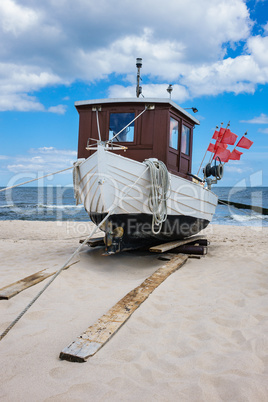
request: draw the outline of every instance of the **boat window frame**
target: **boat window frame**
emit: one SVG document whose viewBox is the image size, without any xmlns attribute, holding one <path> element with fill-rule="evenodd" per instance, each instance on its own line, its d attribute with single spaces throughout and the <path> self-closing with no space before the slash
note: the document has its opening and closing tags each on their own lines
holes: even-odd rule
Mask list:
<svg viewBox="0 0 268 402">
<path fill-rule="evenodd" d="M 181 132 L 180 147 L 180 151 L 184 156 L 189 157 L 191 156 L 191 141 L 192 135 L 191 137 L 192 132 L 192 128 L 187 125 L 185 121 L 182 121 L 181 128 Z M 183 134 L 183 127 L 187 128 L 189 131 L 188 141 L 188 153 L 184 152 L 183 152 L 182 148 Z M 187 144 L 186 142 L 186 146 L 187 147 Z"/>
<path fill-rule="evenodd" d="M 170 151 L 171 151 L 178 154 L 179 152 L 180 154 L 180 140 L 181 132 L 180 134 L 181 128 L 181 119 L 177 116 L 174 115 L 170 113 L 169 116 L 169 121 L 168 138 L 168 144 Z M 172 119 L 177 122 L 178 126 L 178 133 L 177 144 L 177 148 L 172 147 L 170 144 L 170 135 L 171 123 L 171 119 Z"/>
<path fill-rule="evenodd" d="M 119 109 L 115 107 L 113 110 L 109 110 L 108 115 L 108 139 L 109 141 L 110 133 L 110 116 L 113 114 L 132 114 L 133 116 L 134 117 L 130 119 L 130 121 L 134 119 L 137 115 L 137 111 L 135 109 L 131 108 L 125 108 L 118 110 Z M 128 146 L 135 145 L 136 145 L 137 141 L 137 132 L 136 121 L 134 121 L 134 125 L 132 126 L 134 130 L 133 131 L 133 141 L 116 141 L 116 139 L 115 139 L 111 142 L 114 144 L 124 144 Z"/>
</svg>

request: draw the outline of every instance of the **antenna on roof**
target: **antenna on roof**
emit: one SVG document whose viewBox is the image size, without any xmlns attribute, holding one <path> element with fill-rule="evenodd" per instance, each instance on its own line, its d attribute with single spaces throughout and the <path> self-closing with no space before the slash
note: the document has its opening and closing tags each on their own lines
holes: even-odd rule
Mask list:
<svg viewBox="0 0 268 402">
<path fill-rule="evenodd" d="M 142 67 L 142 58 L 136 58 L 137 75 L 137 80 L 136 95 L 138 99 L 139 97 L 142 93 L 142 87 L 140 85 L 140 80 L 142 80 L 140 76 L 140 70 Z"/>
</svg>

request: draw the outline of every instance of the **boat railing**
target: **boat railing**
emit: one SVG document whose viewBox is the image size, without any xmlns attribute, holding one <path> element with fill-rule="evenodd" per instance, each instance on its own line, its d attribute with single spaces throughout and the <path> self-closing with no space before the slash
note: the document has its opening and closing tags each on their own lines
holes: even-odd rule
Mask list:
<svg viewBox="0 0 268 402">
<path fill-rule="evenodd" d="M 125 146 L 118 144 L 111 143 L 110 141 L 102 141 L 92 138 L 88 138 L 86 149 L 87 150 L 89 151 L 98 149 L 99 145 L 102 145 L 105 149 L 110 151 L 115 150 L 121 150 L 126 151 L 128 148 Z M 90 141 L 94 141 L 97 143 L 93 144 L 90 144 Z"/>
</svg>

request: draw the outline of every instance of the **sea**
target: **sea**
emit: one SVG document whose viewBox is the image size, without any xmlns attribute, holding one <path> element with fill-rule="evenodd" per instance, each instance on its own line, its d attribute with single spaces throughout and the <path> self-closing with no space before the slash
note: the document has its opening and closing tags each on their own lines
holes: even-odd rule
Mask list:
<svg viewBox="0 0 268 402">
<path fill-rule="evenodd" d="M 88 215 L 85 211 L 83 205 L 76 205 L 72 187 L 66 187 L 58 186 L 56 187 L 18 187 L 11 190 L 0 192 L 0 220 L 18 220 L 41 221 L 89 221 Z M 247 226 L 268 226 L 268 216 L 255 212 L 250 209 L 239 209 L 235 207 L 227 205 L 218 205 L 211 224 Z M 220 187 L 216 186 L 211 189 L 220 199 L 250 205 L 259 206 L 264 208 L 268 208 L 268 187 Z"/>
</svg>

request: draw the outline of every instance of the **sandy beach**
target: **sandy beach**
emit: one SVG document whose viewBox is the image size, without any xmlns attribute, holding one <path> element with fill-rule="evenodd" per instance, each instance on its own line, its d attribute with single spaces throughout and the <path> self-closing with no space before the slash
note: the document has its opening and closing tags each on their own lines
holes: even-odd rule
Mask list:
<svg viewBox="0 0 268 402">
<path fill-rule="evenodd" d="M 1 378 L 0 401 L 216 401 L 267 401 L 268 397 L 268 228 L 209 225 L 205 232 L 211 243 L 207 255 L 199 259 L 188 259 L 185 265 L 162 283 L 136 311 L 119 331 L 106 345 L 85 363 L 72 363 L 59 360 L 59 352 L 112 307 L 119 300 L 163 264 L 156 255 L 138 251 L 106 257 L 102 256 L 102 249 L 84 246 L 78 257 L 79 262 L 63 272 L 50 286 L 0 343 Z M 79 239 L 84 237 L 90 229 L 90 223 L 77 222 L 0 221 L 0 288 L 41 270 L 53 267 L 57 270 L 63 264 L 79 245 Z M 7 300 L 0 300 L 0 333 L 4 330 L 42 288 L 48 279 Z"/>
</svg>

